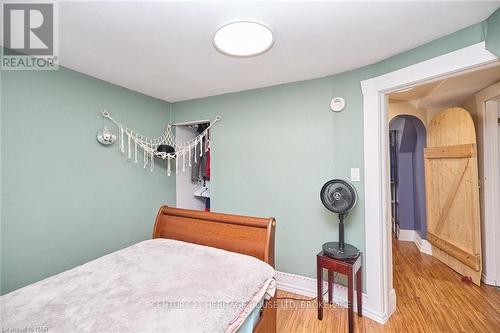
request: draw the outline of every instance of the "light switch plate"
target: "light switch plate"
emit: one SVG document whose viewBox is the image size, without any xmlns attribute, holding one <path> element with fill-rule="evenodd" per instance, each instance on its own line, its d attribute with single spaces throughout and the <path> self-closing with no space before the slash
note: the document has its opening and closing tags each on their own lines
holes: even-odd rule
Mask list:
<svg viewBox="0 0 500 333">
<path fill-rule="evenodd" d="M 356 182 L 360 181 L 360 169 L 358 168 L 351 168 L 351 181 Z"/>
</svg>

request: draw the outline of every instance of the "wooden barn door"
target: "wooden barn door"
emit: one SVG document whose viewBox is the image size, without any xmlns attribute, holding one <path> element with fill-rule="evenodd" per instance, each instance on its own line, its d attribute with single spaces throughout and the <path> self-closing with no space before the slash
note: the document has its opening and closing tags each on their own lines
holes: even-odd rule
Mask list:
<svg viewBox="0 0 500 333">
<path fill-rule="evenodd" d="M 478 175 L 476 138 L 473 120 L 468 112 L 461 108 L 449 108 L 436 115 L 429 126 L 428 133 L 427 147 L 425 151 L 425 173 L 427 216 L 427 237 L 432 246 L 432 252 L 435 257 L 462 275 L 471 277 L 474 283 L 479 285 L 481 277 L 481 244 Z"/>
</svg>

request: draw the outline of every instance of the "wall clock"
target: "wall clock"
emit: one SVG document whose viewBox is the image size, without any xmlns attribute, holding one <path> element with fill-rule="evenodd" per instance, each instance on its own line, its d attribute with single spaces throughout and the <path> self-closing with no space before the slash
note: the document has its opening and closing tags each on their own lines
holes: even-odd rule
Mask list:
<svg viewBox="0 0 500 333">
<path fill-rule="evenodd" d="M 342 111 L 345 107 L 346 103 L 343 97 L 335 97 L 331 100 L 330 107 L 334 112 L 338 112 Z"/>
</svg>

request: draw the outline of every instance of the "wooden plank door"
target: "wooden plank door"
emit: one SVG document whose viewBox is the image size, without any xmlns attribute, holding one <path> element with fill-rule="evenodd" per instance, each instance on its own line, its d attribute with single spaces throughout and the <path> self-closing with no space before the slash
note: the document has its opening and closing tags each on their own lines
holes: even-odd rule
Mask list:
<svg viewBox="0 0 500 333">
<path fill-rule="evenodd" d="M 427 147 L 425 151 L 425 174 L 427 217 L 427 237 L 432 246 L 432 255 L 462 275 L 471 277 L 474 283 L 479 285 L 481 277 L 481 246 L 480 223 L 479 194 L 476 139 L 474 124 L 470 114 L 462 108 L 449 108 L 436 115 L 429 125 L 427 137 Z"/>
</svg>

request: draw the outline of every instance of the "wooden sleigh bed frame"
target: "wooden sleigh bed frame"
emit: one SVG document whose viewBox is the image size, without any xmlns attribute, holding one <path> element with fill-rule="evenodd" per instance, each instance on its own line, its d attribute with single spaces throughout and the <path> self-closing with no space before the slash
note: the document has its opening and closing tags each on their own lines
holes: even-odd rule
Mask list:
<svg viewBox="0 0 500 333">
<path fill-rule="evenodd" d="M 208 246 L 255 257 L 274 267 L 274 251 L 276 222 L 274 218 L 261 218 L 182 209 L 163 206 L 159 209 L 153 231 L 153 238 L 164 238 L 178 240 L 196 244 Z M 276 296 L 265 302 L 260 312 L 260 317 L 253 333 L 276 333 Z"/>
</svg>

